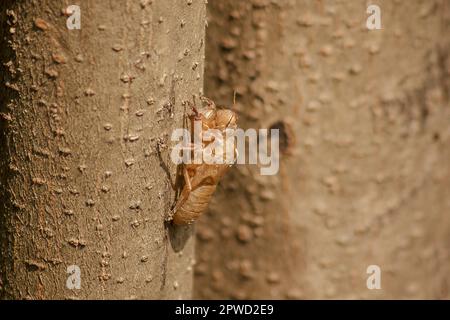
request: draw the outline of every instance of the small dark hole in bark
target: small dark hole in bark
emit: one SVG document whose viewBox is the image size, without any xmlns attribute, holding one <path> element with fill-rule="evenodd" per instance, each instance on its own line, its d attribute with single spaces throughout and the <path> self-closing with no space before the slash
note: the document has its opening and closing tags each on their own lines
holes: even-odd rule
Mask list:
<svg viewBox="0 0 450 320">
<path fill-rule="evenodd" d="M 279 144 L 280 152 L 285 154 L 289 154 L 291 149 L 294 145 L 294 135 L 292 127 L 284 121 L 280 120 L 272 124 L 269 129 L 278 129 L 279 131 Z"/>
<path fill-rule="evenodd" d="M 37 266 L 33 265 L 26 265 L 27 271 L 34 272 L 34 271 L 38 271 L 39 269 Z"/>
<path fill-rule="evenodd" d="M 433 141 L 438 142 L 440 141 L 440 134 L 436 132 L 436 133 L 433 134 Z"/>
</svg>

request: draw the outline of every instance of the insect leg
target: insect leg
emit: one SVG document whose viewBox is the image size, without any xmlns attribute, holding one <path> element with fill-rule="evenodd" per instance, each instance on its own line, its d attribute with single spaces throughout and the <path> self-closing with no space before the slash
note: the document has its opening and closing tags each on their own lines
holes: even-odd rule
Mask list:
<svg viewBox="0 0 450 320">
<path fill-rule="evenodd" d="M 185 181 L 185 183 L 189 191 L 193 190 L 192 189 L 192 187 L 189 174 L 187 169 L 186 166 L 183 166 L 183 174 Z"/>
</svg>

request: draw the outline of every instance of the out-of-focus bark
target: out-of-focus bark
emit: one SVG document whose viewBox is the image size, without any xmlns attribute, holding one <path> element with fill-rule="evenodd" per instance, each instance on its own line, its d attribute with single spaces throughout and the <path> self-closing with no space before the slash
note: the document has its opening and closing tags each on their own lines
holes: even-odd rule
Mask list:
<svg viewBox="0 0 450 320">
<path fill-rule="evenodd" d="M 450 89 L 449 22 L 450 6 L 448 1 L 375 1 L 381 8 L 382 30 L 367 30 L 367 1 L 254 1 L 214 0 L 209 3 L 209 26 L 207 30 L 207 58 L 205 92 L 219 104 L 231 105 L 234 90 L 238 91 L 236 108 L 240 113 L 240 125 L 245 128 L 282 128 L 282 160 L 279 175 L 261 176 L 256 166 L 236 166 L 221 184 L 208 214 L 199 221 L 195 297 L 203 298 L 449 298 L 450 240 L 450 116 L 449 93 Z M 377 264 L 382 270 L 381 290 L 368 290 L 366 268 Z"/>
<path fill-rule="evenodd" d="M 67 15 L 62 12 L 71 3 L 57 0 L 37 1 L 1 1 L 2 40 L 1 61 L 3 65 L 1 97 L 1 198 L 0 202 L 1 250 L 1 297 L 6 298 L 53 299 L 190 298 L 192 288 L 193 241 L 190 230 L 172 230 L 163 223 L 175 198 L 169 178 L 174 182 L 175 168 L 169 157 L 169 141 L 172 130 L 183 126 L 183 102 L 199 92 L 203 86 L 205 3 L 201 1 L 107 1 L 89 0 L 79 1 L 81 12 L 81 30 L 69 30 L 66 26 Z M 82 288 L 66 287 L 68 266 L 79 266 Z"/>
</svg>

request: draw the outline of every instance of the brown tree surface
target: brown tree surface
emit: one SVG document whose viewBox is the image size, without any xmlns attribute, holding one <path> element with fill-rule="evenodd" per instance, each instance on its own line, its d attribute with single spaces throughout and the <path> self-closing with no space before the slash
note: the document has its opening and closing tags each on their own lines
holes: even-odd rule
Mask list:
<svg viewBox="0 0 450 320">
<path fill-rule="evenodd" d="M 237 111 L 241 114 L 240 125 L 245 128 L 279 128 L 281 132 L 282 161 L 279 175 L 261 176 L 256 166 L 238 166 L 225 179 L 212 204 L 209 214 L 201 219 L 198 234 L 195 297 L 203 298 L 449 298 L 450 240 L 450 129 L 449 124 L 450 58 L 449 54 L 450 6 L 448 1 L 375 1 L 381 8 L 382 30 L 366 29 L 368 1 L 276 1 L 262 0 L 242 1 L 210 1 L 207 35 L 205 92 L 219 104 L 231 105 L 233 90 L 237 91 Z M 368 290 L 366 269 L 370 265 L 378 265 L 382 270 L 381 290 Z"/>
<path fill-rule="evenodd" d="M 81 30 L 69 30 L 66 26 L 68 1 L 43 0 L 39 1 L 1 1 L 2 74 L 1 105 L 1 198 L 0 202 L 1 248 L 0 254 L 1 294 L 3 298 L 47 299 L 52 298 L 190 298 L 192 283 L 193 241 L 190 228 L 173 232 L 163 223 L 175 198 L 171 185 L 174 181 L 175 167 L 169 159 L 169 140 L 172 129 L 181 127 L 184 113 L 182 102 L 199 93 L 203 86 L 205 3 L 201 1 L 109 1 L 87 0 L 81 2 Z M 77 265 L 81 272 L 81 289 L 68 289 L 65 284 L 69 276 L 67 267 Z"/>
</svg>

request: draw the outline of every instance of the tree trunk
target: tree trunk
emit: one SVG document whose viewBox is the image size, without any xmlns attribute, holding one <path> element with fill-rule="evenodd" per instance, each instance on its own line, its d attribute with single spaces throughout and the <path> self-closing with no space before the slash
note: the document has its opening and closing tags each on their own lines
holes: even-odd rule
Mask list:
<svg viewBox="0 0 450 320">
<path fill-rule="evenodd" d="M 6 298 L 55 299 L 190 298 L 192 284 L 193 242 L 191 229 L 171 230 L 164 222 L 174 201 L 175 166 L 169 159 L 170 135 L 173 129 L 183 127 L 183 101 L 202 91 L 203 83 L 205 1 L 152 0 L 132 1 L 109 1 L 87 0 L 81 2 L 81 29 L 68 29 L 66 22 L 72 12 L 65 10 L 70 3 L 66 1 L 42 0 L 38 1 L 1 1 L 3 80 L 1 110 L 1 297 Z M 76 287 L 79 274 L 81 287 Z"/>
<path fill-rule="evenodd" d="M 195 297 L 203 298 L 449 298 L 450 240 L 450 126 L 450 58 L 449 54 L 450 8 L 448 1 L 376 1 L 381 9 L 382 30 L 366 29 L 367 1 L 228 1 L 210 1 L 207 37 L 205 92 L 219 104 L 231 104 L 234 89 L 237 93 L 236 109 L 241 115 L 239 123 L 244 128 L 280 128 L 282 158 L 280 172 L 274 176 L 261 176 L 256 166 L 237 166 L 221 185 L 206 217 L 201 219 L 198 236 Z M 372 264 L 381 268 L 381 290 L 369 290 L 366 285 L 367 269 Z"/>
</svg>

